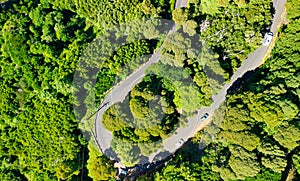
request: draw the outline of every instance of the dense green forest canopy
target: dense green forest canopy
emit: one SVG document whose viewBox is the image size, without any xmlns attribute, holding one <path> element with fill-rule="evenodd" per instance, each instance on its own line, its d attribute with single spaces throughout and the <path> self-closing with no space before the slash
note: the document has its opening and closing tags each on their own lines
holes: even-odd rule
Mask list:
<svg viewBox="0 0 300 181">
<path fill-rule="evenodd" d="M 85 0 L 11 0 L 1 2 L 0 24 L 1 28 L 0 35 L 0 85 L 0 131 L 1 135 L 0 152 L 0 180 L 93 180 L 105 180 L 113 178 L 114 172 L 113 166 L 106 157 L 100 154 L 93 144 L 87 142 L 78 129 L 78 121 L 73 111 L 74 91 L 72 80 L 80 58 L 90 42 L 95 38 L 105 33 L 105 29 L 128 21 L 153 17 L 172 19 L 179 25 L 180 33 L 172 35 L 163 50 L 165 57 L 177 57 L 172 61 L 166 61 L 164 65 L 180 65 L 189 75 L 196 87 L 183 86 L 181 92 L 191 91 L 203 97 L 193 104 L 177 101 L 179 93 L 170 89 L 170 84 L 164 83 L 166 90 L 162 86 L 159 98 L 145 93 L 143 89 L 134 93 L 128 106 L 134 110 L 132 114 L 139 119 L 152 114 L 145 104 L 150 101 L 158 101 L 160 105 L 159 111 L 168 115 L 163 129 L 142 129 L 128 131 L 123 135 L 118 133 L 112 146 L 121 152 L 124 159 L 130 164 L 136 163 L 138 159 L 127 153 L 139 152 L 148 156 L 161 142 L 150 142 L 154 138 L 163 138 L 174 129 L 175 122 L 181 121 L 176 116 L 179 107 L 189 110 L 210 104 L 210 97 L 219 87 L 209 87 L 211 80 L 205 76 L 204 68 L 198 63 L 193 51 L 183 51 L 173 46 L 172 42 L 180 42 L 185 46 L 189 45 L 185 37 L 199 35 L 197 43 L 201 45 L 208 45 L 213 52 L 206 59 L 219 61 L 223 70 L 213 64 L 209 66 L 228 80 L 247 55 L 258 47 L 271 18 L 270 1 L 251 0 L 247 1 L 190 0 L 188 7 L 173 11 L 175 1 L 151 0 L 127 0 L 107 1 Z M 215 121 L 216 131 L 212 125 L 210 130 L 218 133 L 217 142 L 209 145 L 200 161 L 191 164 L 183 157 L 173 161 L 154 177 L 157 179 L 216 180 L 230 178 L 263 179 L 278 180 L 280 173 L 286 166 L 286 154 L 299 145 L 299 120 L 295 117 L 299 103 L 299 67 L 298 46 L 294 40 L 298 40 L 299 10 L 299 1 L 290 0 L 288 6 L 289 24 L 282 29 L 279 42 L 272 54 L 273 58 L 269 60 L 251 84 L 243 88 L 238 94 L 229 96 L 227 108 L 226 123 Z M 147 23 L 142 23 L 133 28 L 149 26 L 147 34 L 148 40 L 131 41 L 110 55 L 98 74 L 95 90 L 96 102 L 100 102 L 104 97 L 104 93 L 112 86 L 117 75 L 123 78 L 128 74 L 121 74 L 123 65 L 144 54 L 152 53 L 162 42 L 162 37 L 158 36 L 159 32 Z M 295 153 L 292 157 L 294 168 L 299 170 L 299 153 Z M 133 132 L 135 136 L 123 145 L 118 145 L 121 139 L 127 139 Z M 121 121 L 117 123 L 121 124 L 108 129 L 121 129 L 116 131 L 120 133 L 124 126 Z M 139 65 L 135 63 L 130 70 L 134 69 Z M 105 48 L 111 48 L 108 40 Z M 157 66 L 153 71 L 161 71 Z M 145 122 L 140 121 L 140 125 L 144 126 Z"/>
<path fill-rule="evenodd" d="M 86 28 L 85 20 L 73 12 L 66 10 L 58 10 L 54 8 L 47 2 L 39 3 L 35 1 L 9 1 L 11 2 L 1 7 L 1 15 L 0 19 L 1 33 L 0 39 L 1 49 L 1 94 L 1 111 L 0 115 L 1 135 L 0 153 L 1 157 L 0 180 L 39 180 L 76 179 L 80 173 L 84 174 L 82 166 L 83 162 L 84 142 L 73 114 L 73 110 L 71 90 L 72 86 L 72 75 L 80 55 L 87 43 L 91 41 L 95 36 L 92 28 Z"/>
</svg>

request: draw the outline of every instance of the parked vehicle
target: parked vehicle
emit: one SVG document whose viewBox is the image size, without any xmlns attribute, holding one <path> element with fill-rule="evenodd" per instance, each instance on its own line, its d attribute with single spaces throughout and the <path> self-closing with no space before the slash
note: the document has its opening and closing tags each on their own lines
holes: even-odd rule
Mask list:
<svg viewBox="0 0 300 181">
<path fill-rule="evenodd" d="M 206 112 L 200 119 L 201 121 L 205 121 L 209 116 L 208 112 L 207 114 Z"/>
<path fill-rule="evenodd" d="M 266 32 L 263 42 L 263 46 L 269 46 L 271 42 L 273 37 L 273 33 L 272 32 L 268 32 L 267 34 Z"/>
</svg>

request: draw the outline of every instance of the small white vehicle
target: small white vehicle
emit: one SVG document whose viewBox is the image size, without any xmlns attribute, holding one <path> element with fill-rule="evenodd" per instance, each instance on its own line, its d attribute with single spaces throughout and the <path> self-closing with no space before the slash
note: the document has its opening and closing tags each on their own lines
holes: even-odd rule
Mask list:
<svg viewBox="0 0 300 181">
<path fill-rule="evenodd" d="M 208 112 L 207 114 L 206 112 L 200 119 L 201 121 L 205 121 L 209 116 Z"/>
<path fill-rule="evenodd" d="M 271 42 L 273 37 L 273 33 L 272 32 L 268 32 L 267 34 L 266 32 L 263 42 L 263 46 L 269 46 Z"/>
</svg>

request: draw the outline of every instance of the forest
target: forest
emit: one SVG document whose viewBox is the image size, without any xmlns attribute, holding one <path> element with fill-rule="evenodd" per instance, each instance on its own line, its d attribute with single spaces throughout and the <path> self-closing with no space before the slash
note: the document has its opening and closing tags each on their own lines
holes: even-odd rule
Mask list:
<svg viewBox="0 0 300 181">
<path fill-rule="evenodd" d="M 189 9 L 177 9 L 172 12 L 172 17 L 177 26 L 177 31 L 165 38 L 162 46 L 160 58 L 161 63 L 148 68 L 147 73 L 153 73 L 163 79 L 163 83 L 155 78 L 147 77 L 130 92 L 128 100 L 114 105 L 107 110 L 103 116 L 103 122 L 107 129 L 113 132 L 114 136 L 114 140 L 111 146 L 126 166 L 132 166 L 138 162 L 138 158 L 132 156 L 134 151 L 139 156 L 138 142 L 149 142 L 162 141 L 177 128 L 174 124 L 178 124 L 180 118 L 179 126 L 184 126 L 184 120 L 189 119 L 193 112 L 202 107 L 209 106 L 212 101 L 211 96 L 219 91 L 222 84 L 230 78 L 231 73 L 238 67 L 247 54 L 243 55 L 244 53 L 249 53 L 258 47 L 259 43 L 258 39 L 259 35 L 253 35 L 239 46 L 244 51 L 234 50 L 240 53 L 227 55 L 232 52 L 228 46 L 222 47 L 223 42 L 217 45 L 214 43 L 219 41 L 214 38 L 215 34 L 208 31 L 216 31 L 208 29 L 197 32 L 197 21 L 203 21 L 201 18 L 196 16 L 197 12 L 191 9 L 201 2 L 192 2 L 189 5 Z M 240 4 L 232 3 L 223 6 L 213 17 L 223 20 L 223 14 L 225 10 L 240 13 L 244 15 L 248 9 L 239 9 Z M 162 101 L 152 96 L 155 95 L 161 96 L 166 99 L 169 104 L 173 104 L 171 113 L 175 113 L 159 119 L 157 113 L 166 113 L 164 109 L 160 110 L 159 107 L 164 107 Z M 263 14 L 262 17 L 266 17 L 265 21 L 260 23 L 257 28 L 267 26 L 270 20 L 270 16 Z M 227 31 L 224 29 L 225 34 L 220 37 L 220 41 L 243 41 L 242 38 L 235 40 L 226 40 L 233 36 L 226 37 Z M 266 3 L 250 2 L 248 8 L 259 5 L 267 7 Z M 224 68 L 224 62 L 217 61 L 221 58 L 227 63 L 231 62 L 230 65 L 231 70 Z M 128 158 L 124 158 L 124 154 L 130 155 L 133 161 L 129 162 Z M 247 23 L 254 25 L 257 21 L 250 19 Z M 212 14 L 207 14 L 208 18 L 204 21 L 214 21 L 208 17 Z M 218 54 L 217 49 L 221 49 L 224 54 Z M 250 28 L 248 30 L 254 32 L 259 29 Z M 224 19 L 224 24 L 232 23 Z M 168 89 L 161 90 L 161 85 Z M 243 17 L 241 19 L 237 18 L 237 22 L 242 21 Z M 158 107 L 150 107 L 156 103 Z M 226 18 L 232 18 L 232 14 Z M 207 31 L 211 37 L 207 37 Z M 176 72 L 181 71 L 182 75 Z M 169 126 L 169 121 L 173 125 Z M 124 148 L 128 148 L 128 150 L 124 151 Z M 157 150 L 153 147 L 153 152 Z M 121 141 L 118 145 L 117 140 Z M 220 76 L 219 80 L 215 78 Z M 266 12 L 270 9 L 266 8 Z M 141 86 L 146 88 L 138 88 Z M 212 27 L 216 28 L 214 24 Z M 210 42 L 213 41 L 214 45 Z"/>
<path fill-rule="evenodd" d="M 287 23 L 281 28 L 274 48 L 271 54 L 271 58 L 266 61 L 264 65 L 255 71 L 254 75 L 233 94 L 228 94 L 226 104 L 221 107 L 219 111 L 225 111 L 225 118 L 218 117 L 218 112 L 214 116 L 209 126 L 205 129 L 199 132 L 197 136 L 191 140 L 191 144 L 195 147 L 193 151 L 191 145 L 187 145 L 170 161 L 166 167 L 161 168 L 154 173 L 141 177 L 140 180 L 148 179 L 159 180 L 245 180 L 287 180 L 300 180 L 299 162 L 300 140 L 299 110 L 300 100 L 299 88 L 300 84 L 299 71 L 299 34 L 297 33 L 300 29 L 299 22 L 300 5 L 298 0 L 290 0 L 287 4 Z M 199 152 L 199 146 L 205 144 L 205 149 Z"/>
<path fill-rule="evenodd" d="M 151 0 L 124 0 L 108 1 L 86 0 L 5 0 L 0 2 L 0 44 L 1 48 L 0 67 L 0 136 L 0 180 L 6 181 L 17 180 L 106 180 L 113 179 L 115 172 L 112 162 L 98 151 L 92 141 L 87 140 L 79 127 L 80 121 L 93 112 L 105 96 L 106 91 L 147 60 L 145 59 L 136 60 L 146 54 L 151 54 L 164 42 L 162 53 L 162 65 L 154 65 L 148 71 L 162 76 L 148 76 L 131 91 L 127 105 L 123 107 L 131 112 L 138 122 L 133 122 L 122 114 L 121 103 L 111 107 L 107 113 L 106 126 L 113 131 L 116 138 L 112 145 L 117 150 L 122 150 L 123 157 L 131 166 L 138 161 L 128 157 L 124 148 L 129 152 L 136 149 L 147 156 L 160 146 L 159 140 L 167 137 L 182 120 L 177 117 L 181 109 L 185 111 L 187 116 L 196 109 L 211 104 L 210 97 L 226 82 L 248 54 L 260 46 L 264 32 L 268 31 L 272 16 L 271 1 L 249 0 L 190 0 L 187 8 L 174 9 L 175 1 Z M 288 24 L 282 28 L 271 58 L 257 71 L 252 79 L 236 93 L 227 97 L 225 118 L 221 121 L 216 117 L 208 128 L 200 133 L 192 142 L 196 145 L 204 141 L 208 146 L 198 158 L 192 157 L 184 149 L 163 168 L 158 169 L 155 173 L 144 176 L 145 179 L 164 180 L 226 180 L 232 179 L 257 180 L 279 180 L 287 171 L 299 179 L 300 160 L 299 145 L 299 117 L 296 116 L 299 109 L 299 62 L 297 41 L 299 37 L 299 2 L 295 0 L 288 0 Z M 146 21 L 147 17 L 173 20 L 177 25 L 178 32 L 166 38 L 166 31 L 156 31 L 165 24 L 155 21 Z M 121 47 L 115 47 L 114 43 L 125 39 L 119 35 L 127 31 L 125 24 L 136 20 L 142 20 L 137 23 L 132 23 L 129 33 Z M 164 113 L 163 122 L 155 122 L 156 126 L 148 125 L 145 116 L 157 121 L 157 112 Z M 100 71 L 90 79 L 85 77 L 88 68 L 96 68 Z M 105 36 L 118 24 L 119 28 L 114 34 L 115 42 Z M 77 96 L 77 91 L 82 91 L 86 94 L 94 93 L 93 98 L 89 95 L 85 101 Z M 205 75 L 207 70 L 214 72 L 214 77 L 224 77 L 219 82 Z M 73 83 L 77 72 L 86 83 L 82 85 Z M 160 105 L 152 110 L 146 106 L 151 102 Z M 291 170 L 286 171 L 288 160 L 292 160 Z M 109 116 L 116 116 L 120 121 L 113 123 Z M 204 63 L 199 61 L 199 55 L 204 52 Z M 166 75 L 172 74 L 175 81 L 166 79 Z M 139 124 L 139 129 L 132 129 L 131 124 Z M 168 68 L 166 72 L 167 65 L 184 71 L 178 71 Z M 95 58 L 100 51 L 105 52 L 102 57 Z M 117 144 L 126 139 L 124 147 Z M 129 65 L 127 71 L 123 70 L 125 64 Z M 200 52 L 197 46 L 203 46 Z M 143 29 L 142 36 L 138 29 Z M 190 80 L 179 80 L 183 77 Z M 133 150 L 132 145 L 139 147 Z"/>
</svg>

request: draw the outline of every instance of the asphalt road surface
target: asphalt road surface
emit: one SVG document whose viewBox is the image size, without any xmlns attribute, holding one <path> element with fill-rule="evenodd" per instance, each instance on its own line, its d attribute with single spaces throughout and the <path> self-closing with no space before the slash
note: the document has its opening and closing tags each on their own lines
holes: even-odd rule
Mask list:
<svg viewBox="0 0 300 181">
<path fill-rule="evenodd" d="M 170 153 L 174 153 L 178 149 L 180 149 L 176 145 L 182 137 L 185 141 L 194 136 L 196 132 L 200 129 L 205 122 L 201 121 L 200 119 L 205 113 L 209 113 L 209 115 L 213 115 L 214 111 L 219 108 L 222 103 L 226 100 L 227 89 L 239 78 L 241 77 L 247 72 L 255 69 L 261 65 L 269 47 L 261 46 L 254 52 L 248 56 L 246 60 L 244 60 L 242 65 L 237 70 L 232 77 L 230 83 L 224 85 L 221 91 L 216 95 L 212 97 L 213 101 L 210 107 L 201 109 L 198 110 L 196 115 L 192 118 L 188 120 L 187 125 L 176 130 L 176 134 L 173 135 L 165 140 L 163 144 L 164 150 Z M 96 138 L 102 151 L 110 149 L 110 145 L 112 138 L 112 133 L 105 129 L 101 121 L 103 114 L 109 107 L 111 105 L 124 100 L 133 87 L 143 79 L 145 70 L 152 64 L 158 62 L 161 48 L 157 52 L 152 55 L 147 62 L 123 81 L 112 89 L 112 91 L 107 95 L 103 101 L 103 104 L 109 102 L 108 106 L 105 106 L 97 113 L 95 121 L 95 128 Z M 274 16 L 272 25 L 270 30 L 275 34 L 276 34 L 286 1 L 287 0 L 274 0 L 273 4 L 276 11 Z M 175 8 L 186 7 L 187 5 L 187 0 L 177 0 L 176 3 Z M 169 32 L 170 34 L 176 31 L 175 24 Z M 154 156 L 160 152 L 152 154 L 149 158 L 150 163 L 154 157 Z"/>
</svg>

